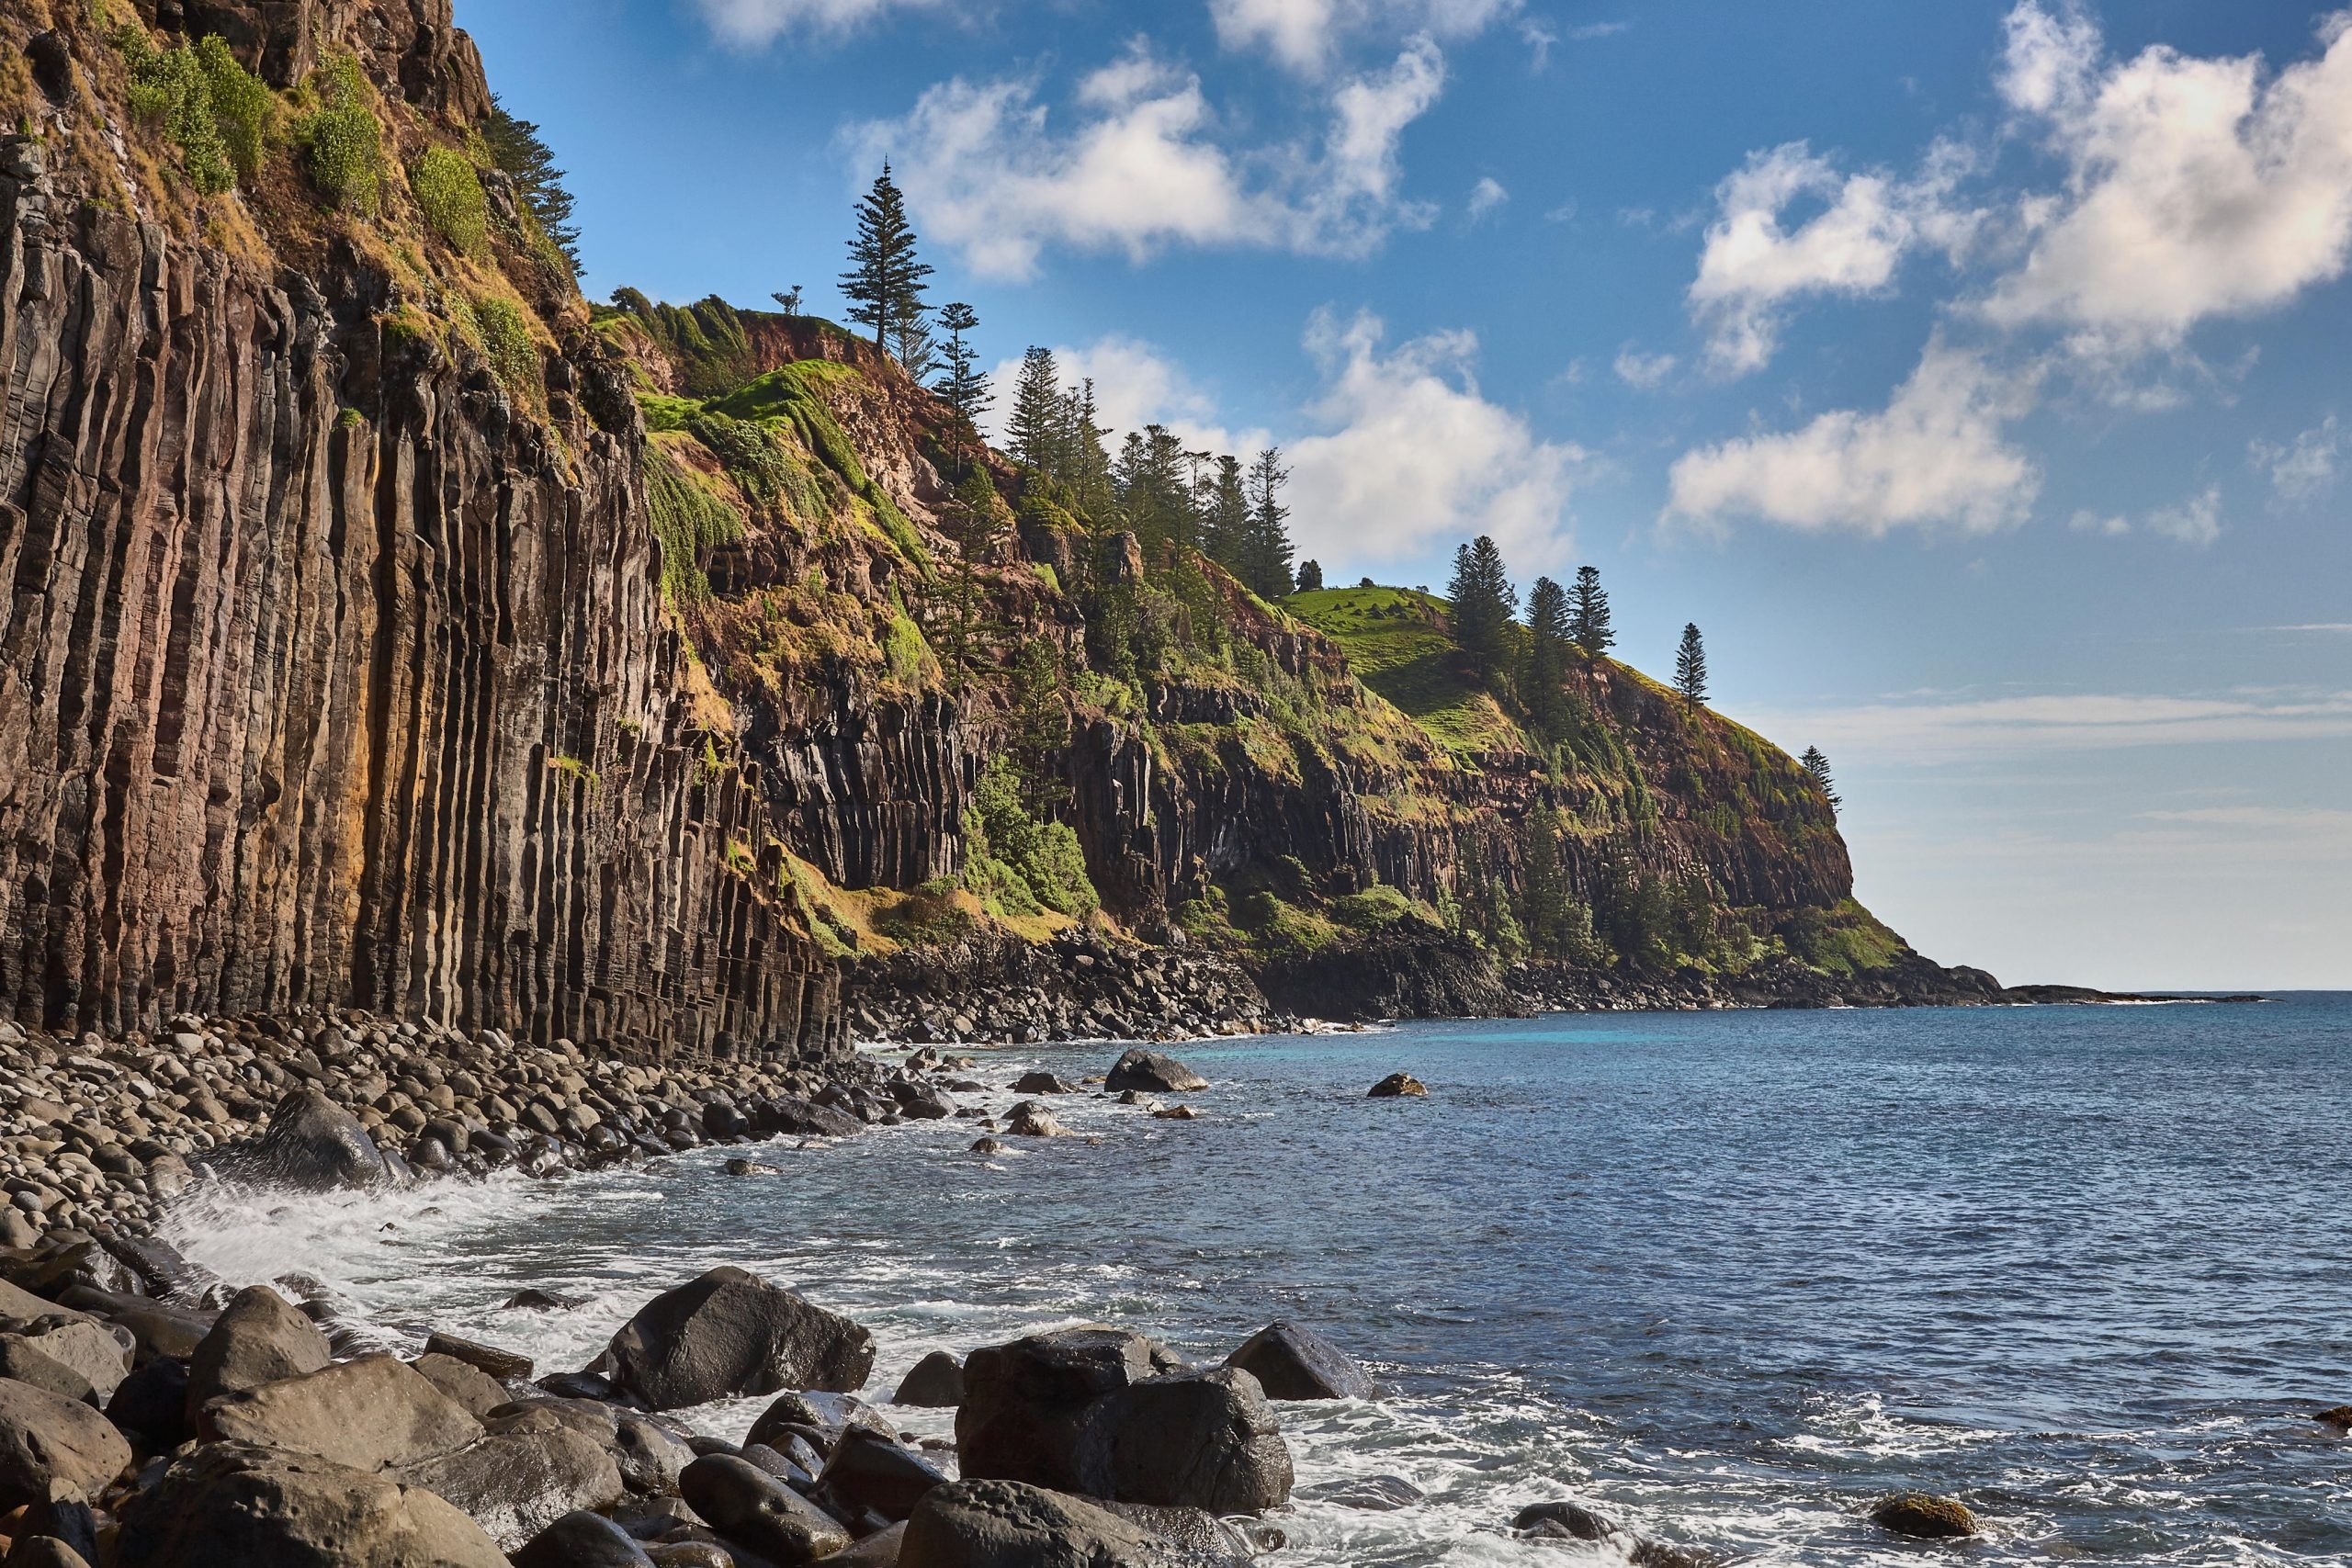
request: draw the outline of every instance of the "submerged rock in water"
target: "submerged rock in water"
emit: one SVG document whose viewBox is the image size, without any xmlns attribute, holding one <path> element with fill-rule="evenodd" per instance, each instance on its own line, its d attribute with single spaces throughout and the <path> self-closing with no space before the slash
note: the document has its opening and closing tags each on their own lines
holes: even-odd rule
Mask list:
<svg viewBox="0 0 2352 1568">
<path fill-rule="evenodd" d="M 1105 1077 L 1105 1087 L 1112 1091 L 1135 1090 L 1170 1093 L 1193 1092 L 1209 1088 L 1208 1081 L 1182 1062 L 1164 1054 L 1138 1047 L 1125 1052 Z"/>
<path fill-rule="evenodd" d="M 1268 1399 L 1300 1401 L 1370 1398 L 1375 1393 L 1373 1381 L 1357 1363 L 1319 1334 L 1297 1325 L 1278 1321 L 1255 1334 L 1227 1359 L 1226 1364 L 1254 1375 Z"/>
<path fill-rule="evenodd" d="M 1426 1097 L 1429 1092 L 1425 1085 L 1407 1073 L 1401 1071 L 1392 1074 L 1376 1083 L 1367 1093 L 1367 1098 Z"/>
<path fill-rule="evenodd" d="M 871 1371 L 875 1352 L 872 1335 L 861 1325 L 741 1269 L 720 1267 L 650 1302 L 613 1338 L 606 1353 L 611 1379 L 657 1409 L 680 1409 L 734 1395 L 767 1393 L 788 1388 L 844 1392 L 863 1386 Z"/>
<path fill-rule="evenodd" d="M 1976 1535 L 1980 1527 L 1972 1510 L 1955 1499 L 1919 1492 L 1900 1492 L 1879 1499 L 1871 1507 L 1869 1517 L 1875 1523 L 1892 1532 L 1922 1539 L 1955 1539 Z"/>
<path fill-rule="evenodd" d="M 1080 1092 L 1079 1089 L 1051 1072 L 1040 1069 L 1023 1074 L 1012 1086 L 1014 1092 L 1023 1094 L 1046 1094 L 1049 1095 L 1074 1094 Z"/>
</svg>

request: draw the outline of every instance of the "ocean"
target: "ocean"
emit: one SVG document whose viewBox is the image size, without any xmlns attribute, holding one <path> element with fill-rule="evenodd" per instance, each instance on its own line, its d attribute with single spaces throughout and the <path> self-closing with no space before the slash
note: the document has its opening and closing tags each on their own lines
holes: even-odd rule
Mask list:
<svg viewBox="0 0 2352 1568">
<path fill-rule="evenodd" d="M 1611 1560 L 1509 1534 L 1520 1506 L 1571 1496 L 1643 1533 L 1758 1564 L 1922 1563 L 1955 1551 L 1887 1537 L 1861 1516 L 1874 1496 L 1905 1487 L 1958 1495 L 1986 1524 L 1967 1562 L 2211 1565 L 2352 1562 L 2352 1444 L 2310 1414 L 2352 1398 L 2352 993 L 2233 1005 L 1569 1015 L 1196 1043 L 1170 1049 L 1213 1081 L 1193 1122 L 1161 1122 L 1090 1094 L 1053 1104 L 1079 1135 L 977 1156 L 968 1122 L 909 1123 L 837 1143 L 719 1149 L 544 1184 L 512 1176 L 386 1196 L 194 1201 L 166 1229 L 190 1256 L 243 1282 L 297 1269 L 322 1280 L 386 1344 L 413 1349 L 434 1326 L 533 1353 L 545 1371 L 582 1366 L 645 1298 L 721 1261 L 752 1269 L 866 1323 L 882 1345 L 872 1400 L 920 1358 L 1086 1320 L 1127 1325 L 1212 1359 L 1275 1317 L 1308 1324 L 1366 1362 L 1385 1387 L 1379 1402 L 1281 1406 L 1300 1485 L 1275 1564 L 1397 1568 Z M 1099 1077 L 1121 1047 L 1099 1043 L 978 1054 L 993 1110 L 1025 1067 Z M 691 1412 L 703 1429 L 739 1438 L 764 1399 Z M 586 1298 L 566 1314 L 501 1309 L 526 1284 Z M 1428 1100 L 1367 1100 L 1363 1090 L 1397 1068 L 1428 1083 Z M 1367 1508 L 1366 1478 L 1397 1477 L 1424 1495 L 1403 1508 Z M 899 1412 L 908 1429 L 946 1435 L 950 1412 Z M 728 1155 L 753 1154 L 782 1174 L 727 1177 Z"/>
</svg>

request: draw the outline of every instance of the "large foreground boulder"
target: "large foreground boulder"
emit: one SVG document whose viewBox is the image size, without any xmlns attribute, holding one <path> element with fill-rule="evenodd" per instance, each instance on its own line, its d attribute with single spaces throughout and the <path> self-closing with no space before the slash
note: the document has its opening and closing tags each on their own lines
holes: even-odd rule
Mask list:
<svg viewBox="0 0 2352 1568">
<path fill-rule="evenodd" d="M 305 1315 L 266 1285 L 241 1290 L 196 1348 L 189 1358 L 187 1408 L 191 1421 L 204 1404 L 216 1397 L 324 1369 L 333 1359 L 333 1348 L 322 1331 Z"/>
<path fill-rule="evenodd" d="M 721 1267 L 653 1299 L 614 1337 L 606 1353 L 607 1376 L 657 1410 L 685 1408 L 729 1396 L 773 1393 L 787 1388 L 848 1392 L 862 1387 L 872 1371 L 875 1350 L 872 1335 L 861 1325 L 741 1269 Z"/>
<path fill-rule="evenodd" d="M 1279 1321 L 1258 1332 L 1227 1358 L 1226 1364 L 1255 1376 L 1268 1399 L 1303 1401 L 1369 1398 L 1375 1393 L 1372 1378 L 1352 1359 L 1319 1334 L 1297 1325 Z"/>
<path fill-rule="evenodd" d="M 483 1426 L 414 1368 L 391 1355 L 379 1353 L 216 1399 L 199 1411 L 199 1436 L 318 1457 L 344 1466 L 368 1472 L 409 1466 L 458 1450 L 482 1438 Z"/>
<path fill-rule="evenodd" d="M 1238 1568 L 1247 1560 L 1237 1554 L 1202 1551 L 1185 1547 L 1085 1499 L 1031 1485 L 1001 1480 L 969 1480 L 939 1486 L 925 1495 L 908 1522 L 898 1559 L 899 1568 Z"/>
<path fill-rule="evenodd" d="M 353 1115 L 316 1089 L 301 1089 L 286 1095 L 273 1112 L 266 1131 L 231 1162 L 230 1170 L 240 1179 L 258 1184 L 313 1190 L 368 1188 L 392 1184 L 395 1173 L 365 1129 Z"/>
<path fill-rule="evenodd" d="M 1129 1090 L 1161 1093 L 1186 1093 L 1209 1088 L 1208 1081 L 1179 1060 L 1159 1052 L 1138 1047 L 1127 1050 L 1114 1066 L 1105 1078 L 1105 1088 L 1113 1092 Z"/>
<path fill-rule="evenodd" d="M 516 1551 L 558 1520 L 575 1510 L 604 1509 L 622 1500 L 627 1489 L 613 1454 L 600 1441 L 549 1419 L 536 1430 L 515 1429 L 488 1436 L 463 1448 L 410 1466 L 400 1472 L 402 1480 L 426 1488 L 460 1508 L 505 1551 Z"/>
<path fill-rule="evenodd" d="M 1139 1335 L 1103 1326 L 1058 1330 L 972 1351 L 964 1367 L 964 1398 L 956 1412 L 956 1431 L 962 1474 L 967 1479 L 1004 1479 L 1067 1492 L 1082 1489 L 1078 1462 L 1080 1436 L 1088 1412 L 1099 1399 L 1156 1374 L 1154 1344 Z"/>
<path fill-rule="evenodd" d="M 1150 1378 L 1106 1396 L 1089 1411 L 1080 1443 L 1080 1490 L 1087 1495 L 1124 1502 L 1200 1508 L 1218 1515 L 1260 1512 L 1287 1502 L 1294 1479 L 1293 1464 L 1275 1416 L 1253 1377 L 1236 1369 L 1221 1368 Z"/>
<path fill-rule="evenodd" d="M 314 1458 L 284 1455 L 240 1443 L 218 1443 L 200 1449 L 167 1470 L 155 1485 L 126 1504 L 109 1568 L 507 1568 L 507 1557 L 461 1510 L 429 1491 Z"/>
<path fill-rule="evenodd" d="M 0 1513 L 22 1505 L 45 1503 L 54 1483 L 66 1482 L 92 1498 L 99 1495 L 132 1461 L 132 1450 L 112 1425 L 89 1404 L 14 1380 L 0 1380 Z"/>
</svg>

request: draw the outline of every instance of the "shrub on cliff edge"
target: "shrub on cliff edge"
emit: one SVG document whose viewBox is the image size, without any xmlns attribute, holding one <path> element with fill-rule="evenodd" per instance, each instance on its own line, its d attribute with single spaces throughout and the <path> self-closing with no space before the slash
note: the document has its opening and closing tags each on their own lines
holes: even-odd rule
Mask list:
<svg viewBox="0 0 2352 1568">
<path fill-rule="evenodd" d="M 487 235 L 488 206 L 475 167 L 464 155 L 449 148 L 438 145 L 428 148 L 410 169 L 410 186 L 426 220 L 455 250 L 467 254 L 478 252 Z"/>
<path fill-rule="evenodd" d="M 320 106 L 297 124 L 296 138 L 305 152 L 307 167 L 313 184 L 333 208 L 360 215 L 373 215 L 379 208 L 383 155 L 380 125 L 368 103 L 367 84 L 356 56 L 346 52 L 331 55 L 311 77 Z"/>
</svg>

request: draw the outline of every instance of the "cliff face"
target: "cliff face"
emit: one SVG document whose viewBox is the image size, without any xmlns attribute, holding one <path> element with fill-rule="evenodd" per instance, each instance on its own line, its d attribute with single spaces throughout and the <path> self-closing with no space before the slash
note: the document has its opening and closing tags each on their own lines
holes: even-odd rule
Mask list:
<svg viewBox="0 0 2352 1568">
<path fill-rule="evenodd" d="M 847 949 L 891 952 L 894 922 L 824 895 L 915 890 L 968 874 L 967 812 L 990 759 L 1025 750 L 1041 810 L 1071 828 L 1103 908 L 1148 939 L 1177 930 L 1250 955 L 1301 997 L 1329 998 L 1323 976 L 1405 964 L 1416 950 L 1453 972 L 1485 954 L 1729 976 L 1789 964 L 1835 974 L 1886 965 L 1905 950 L 1851 900 L 1851 870 L 1828 803 L 1791 757 L 1612 660 L 1578 660 L 1563 685 L 1564 732 L 1544 742 L 1467 673 L 1438 601 L 1392 589 L 1334 590 L 1262 604 L 1214 566 L 1035 504 L 1031 485 L 886 358 L 827 323 L 725 306 L 663 307 L 627 294 L 596 328 L 634 366 L 657 451 L 729 521 L 680 615 L 726 697 L 793 852 L 819 874 L 818 918 Z M 1167 627 L 1148 660 L 1105 644 L 1104 626 L 1142 615 Z M 1521 927 L 1546 883 L 1575 917 L 1530 941 Z M 1023 664 L 1046 653 L 1050 742 L 1036 742 L 1039 701 Z M 1430 1004 L 1494 995 L 1468 976 L 1424 988 Z"/>
<path fill-rule="evenodd" d="M 584 340 L 558 354 L 537 319 L 526 370 L 510 380 L 431 314 L 442 287 L 504 288 L 484 266 L 436 260 L 403 275 L 373 236 L 276 210 L 266 191 L 188 206 L 123 145 L 116 46 L 62 6 L 47 54 L 64 61 L 24 108 L 43 140 L 10 139 L 0 160 L 0 1007 L 55 1027 L 153 1027 L 168 1014 L 341 1003 L 687 1055 L 825 1052 L 840 1043 L 833 970 L 777 899 L 775 836 L 757 779 L 707 748 L 688 660 L 660 604 L 658 548 L 645 523 L 639 422 L 616 371 Z M 476 59 L 441 5 L 214 4 L 143 7 L 141 18 L 219 32 L 266 79 L 296 82 L 322 43 L 358 55 L 392 141 L 458 133 L 488 102 Z"/>
</svg>

